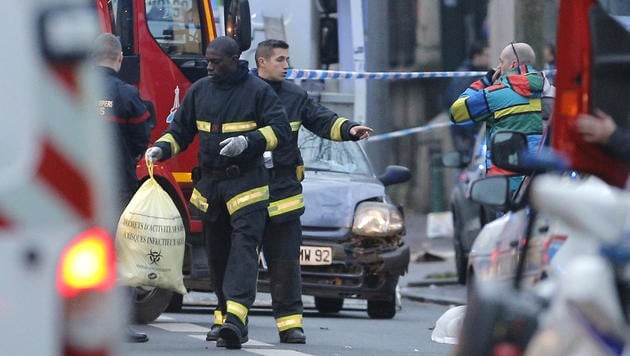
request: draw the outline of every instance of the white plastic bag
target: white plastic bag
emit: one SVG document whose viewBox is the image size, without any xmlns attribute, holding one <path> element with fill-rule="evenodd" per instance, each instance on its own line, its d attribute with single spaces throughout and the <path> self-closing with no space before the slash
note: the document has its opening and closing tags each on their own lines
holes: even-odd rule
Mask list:
<svg viewBox="0 0 630 356">
<path fill-rule="evenodd" d="M 431 336 L 432 341 L 439 343 L 450 344 L 458 344 L 458 337 L 460 333 L 465 315 L 466 306 L 456 306 L 449 309 L 437 320 Z"/>
<path fill-rule="evenodd" d="M 187 291 L 183 283 L 182 267 L 185 245 L 185 230 L 181 216 L 176 206 L 168 194 L 153 177 L 153 163 L 147 162 L 150 178 L 142 184 L 122 213 L 118 223 L 115 242 L 118 267 L 118 276 L 120 284 L 134 287 L 143 286 L 150 286 L 168 289 L 184 295 Z"/>
</svg>

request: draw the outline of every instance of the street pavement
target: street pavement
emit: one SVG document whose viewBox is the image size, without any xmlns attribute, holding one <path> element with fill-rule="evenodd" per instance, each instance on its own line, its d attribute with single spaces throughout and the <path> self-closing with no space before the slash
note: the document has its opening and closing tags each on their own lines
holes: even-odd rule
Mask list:
<svg viewBox="0 0 630 356">
<path fill-rule="evenodd" d="M 408 273 L 401 277 L 399 284 L 402 298 L 422 302 L 428 302 L 449 305 L 466 305 L 466 287 L 457 283 L 452 237 L 427 238 L 426 229 L 427 215 L 422 213 L 406 212 L 405 216 L 407 229 L 406 242 L 410 245 L 411 257 Z"/>
</svg>

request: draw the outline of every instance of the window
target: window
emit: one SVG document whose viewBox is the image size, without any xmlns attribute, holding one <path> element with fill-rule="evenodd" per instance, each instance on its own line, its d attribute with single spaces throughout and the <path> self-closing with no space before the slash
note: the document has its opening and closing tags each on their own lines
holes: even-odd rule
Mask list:
<svg viewBox="0 0 630 356">
<path fill-rule="evenodd" d="M 151 34 L 157 41 L 164 52 L 170 55 L 184 55 L 189 54 L 202 55 L 202 35 L 198 5 L 196 0 L 146 0 L 145 5 L 148 27 Z"/>
</svg>

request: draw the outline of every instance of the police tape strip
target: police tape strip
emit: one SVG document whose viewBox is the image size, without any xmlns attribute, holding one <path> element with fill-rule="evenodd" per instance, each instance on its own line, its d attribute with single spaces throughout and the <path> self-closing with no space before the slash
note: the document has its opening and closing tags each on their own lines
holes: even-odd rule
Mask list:
<svg viewBox="0 0 630 356">
<path fill-rule="evenodd" d="M 487 73 L 484 71 L 458 71 L 450 72 L 446 71 L 442 72 L 364 72 L 344 71 L 322 70 L 296 69 L 289 69 L 285 79 L 374 79 L 382 80 L 403 79 L 432 78 L 463 77 L 481 76 Z"/>
<path fill-rule="evenodd" d="M 365 79 L 388 80 L 404 79 L 433 78 L 468 77 L 481 76 L 487 73 L 483 71 L 452 71 L 430 72 L 363 72 L 345 71 L 323 70 L 295 69 L 289 69 L 285 78 L 288 79 L 309 79 L 313 80 L 328 79 Z M 369 141 L 376 141 L 409 135 L 416 133 L 434 130 L 434 129 L 451 125 L 449 122 L 416 127 L 373 136 L 369 137 Z M 548 75 L 556 74 L 556 70 L 544 70 L 543 72 Z"/>
<path fill-rule="evenodd" d="M 421 132 L 430 131 L 438 128 L 450 126 L 452 124 L 449 122 L 444 122 L 422 126 L 406 129 L 391 132 L 383 134 L 376 135 L 374 136 L 370 136 L 368 140 L 370 142 L 399 137 Z"/>
<path fill-rule="evenodd" d="M 327 79 L 367 79 L 386 80 L 407 79 L 430 78 L 470 77 L 486 75 L 486 71 L 452 71 L 430 72 L 366 72 L 344 71 L 322 70 L 298 69 L 289 69 L 285 78 L 288 79 L 310 79 L 314 80 Z M 543 72 L 548 75 L 554 75 L 557 70 L 544 70 Z"/>
</svg>

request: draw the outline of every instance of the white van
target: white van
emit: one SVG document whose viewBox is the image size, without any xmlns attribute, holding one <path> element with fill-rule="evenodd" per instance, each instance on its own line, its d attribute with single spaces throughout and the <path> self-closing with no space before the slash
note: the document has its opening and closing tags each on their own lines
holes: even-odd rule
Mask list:
<svg viewBox="0 0 630 356">
<path fill-rule="evenodd" d="M 86 59 L 87 52 L 99 30 L 95 8 L 87 6 L 86 2 L 67 0 L 26 0 L 13 2 L 0 11 L 0 32 L 4 34 L 2 57 L 0 69 L 0 125 L 2 132 L 0 143 L 0 295 L 0 355 L 110 355 L 118 353 L 124 316 L 118 307 L 121 298 L 114 291 L 116 277 L 113 235 L 115 220 L 114 181 L 110 139 L 103 122 L 96 115 L 96 78 Z"/>
</svg>

